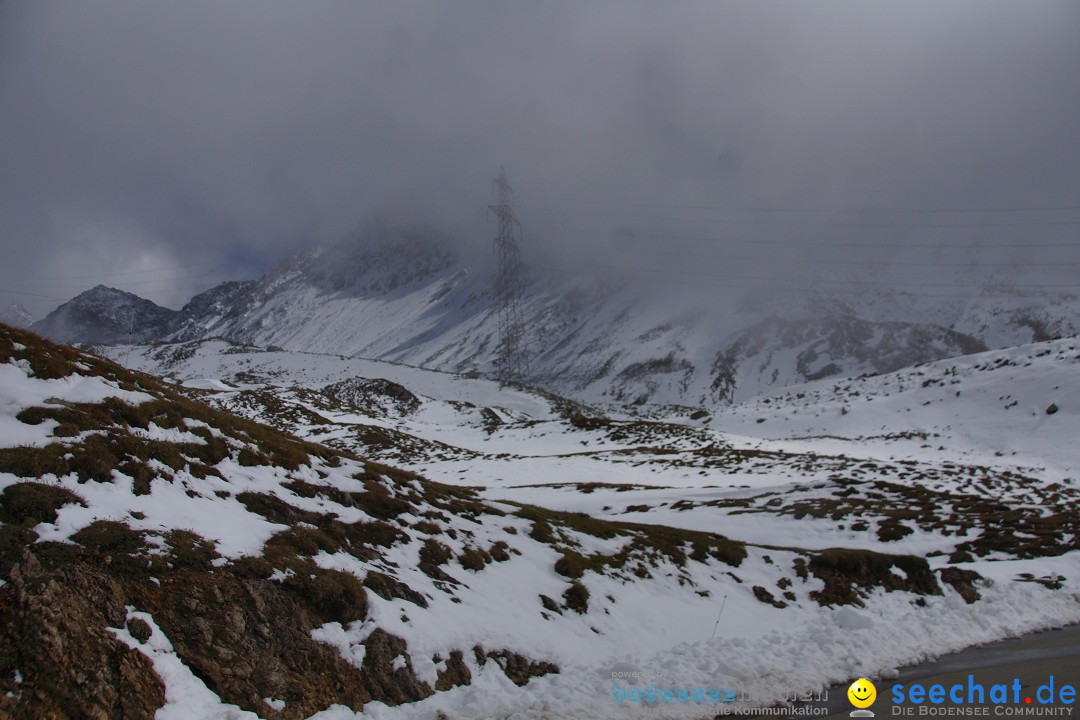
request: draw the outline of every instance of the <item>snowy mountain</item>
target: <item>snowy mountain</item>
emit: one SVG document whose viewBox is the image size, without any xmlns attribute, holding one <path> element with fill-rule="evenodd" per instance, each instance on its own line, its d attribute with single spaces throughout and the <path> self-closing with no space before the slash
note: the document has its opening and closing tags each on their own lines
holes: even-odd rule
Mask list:
<svg viewBox="0 0 1080 720">
<path fill-rule="evenodd" d="M 99 285 L 63 304 L 43 319 L 33 324 L 34 331 L 59 342 L 115 343 L 131 341 L 146 341 L 162 337 L 173 328 L 177 320 L 177 313 L 130 293 Z"/>
<path fill-rule="evenodd" d="M 772 389 L 819 378 L 887 372 L 912 364 L 1078 333 L 1079 299 L 971 294 L 966 300 L 875 290 L 839 301 L 813 293 L 649 285 L 629 280 L 598 280 L 583 272 L 557 275 L 531 270 L 523 298 L 527 341 L 532 353 L 533 384 L 587 402 L 603 404 L 713 406 L 739 401 Z M 491 263 L 462 252 L 453 240 L 428 227 L 383 221 L 370 223 L 337 243 L 301 252 L 255 282 L 227 283 L 194 298 L 179 312 L 139 305 L 136 339 L 190 340 L 217 336 L 243 343 L 386 360 L 453 372 L 491 373 L 498 338 Z M 34 325 L 44 335 L 68 341 L 110 342 L 123 339 L 130 298 L 95 288 Z"/>
<path fill-rule="evenodd" d="M 7 307 L 0 311 L 0 322 L 12 326 L 22 328 L 29 328 L 34 322 L 34 318 L 26 307 L 18 303 L 11 303 Z"/>
</svg>

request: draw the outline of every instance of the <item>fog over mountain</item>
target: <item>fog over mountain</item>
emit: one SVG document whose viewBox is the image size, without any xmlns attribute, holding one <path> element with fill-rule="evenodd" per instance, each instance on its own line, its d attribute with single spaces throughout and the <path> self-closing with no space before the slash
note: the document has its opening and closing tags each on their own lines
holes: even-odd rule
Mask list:
<svg viewBox="0 0 1080 720">
<path fill-rule="evenodd" d="M 634 280 L 657 289 L 698 287 L 701 305 L 722 301 L 715 288 L 748 287 L 765 294 L 812 286 L 840 298 L 878 286 L 963 299 L 986 288 L 1005 293 L 1075 292 L 1079 252 L 1080 103 L 1074 84 L 1080 64 L 1080 8 L 1071 3 L 956 2 L 775 4 L 600 2 L 583 4 L 395 3 L 141 3 L 101 2 L 0 5 L 0 107 L 8 139 L 0 153 L 0 234 L 5 252 L 2 303 L 22 302 L 36 318 L 98 283 L 131 292 L 173 309 L 223 280 L 253 280 L 298 250 L 344 237 L 366 218 L 388 215 L 426 222 L 457 243 L 462 257 L 489 260 L 494 226 L 486 223 L 491 179 L 504 164 L 515 187 L 525 263 L 538 270 Z"/>
<path fill-rule="evenodd" d="M 586 402 L 664 412 L 672 405 L 713 407 L 746 400 L 763 392 L 826 377 L 884 373 L 935 360 L 1077 334 L 1080 300 L 1073 295 L 1031 295 L 1006 285 L 969 291 L 969 296 L 868 285 L 865 277 L 843 289 L 805 277 L 800 286 L 786 289 L 748 277 L 722 283 L 694 281 L 714 274 L 689 270 L 680 283 L 650 283 L 648 274 L 617 274 L 597 279 L 588 268 L 526 267 L 520 300 L 527 365 L 523 381 Z M 33 330 L 56 340 L 81 343 L 184 342 L 223 338 L 235 343 L 388 361 L 457 373 L 499 375 L 500 318 L 496 273 L 490 258 L 461 251 L 457 241 L 429 225 L 384 219 L 367 223 L 339 241 L 298 252 L 256 281 L 224 283 L 195 297 L 176 312 L 117 289 L 98 286 L 72 299 L 33 325 Z"/>
<path fill-rule="evenodd" d="M 1069 703 L 1061 669 L 1080 658 L 1080 452 L 1080 3 L 1065 0 L 657 1 L 212 0 L 0 2 L 0 571 L 0 718 L 496 719 L 838 717 L 858 684 L 877 682 L 877 718 L 911 713 L 928 696 L 935 714 L 1058 714 Z M 981 697 L 938 704 L 936 680 L 966 675 Z M 998 674 L 1033 697 L 980 695 Z"/>
</svg>

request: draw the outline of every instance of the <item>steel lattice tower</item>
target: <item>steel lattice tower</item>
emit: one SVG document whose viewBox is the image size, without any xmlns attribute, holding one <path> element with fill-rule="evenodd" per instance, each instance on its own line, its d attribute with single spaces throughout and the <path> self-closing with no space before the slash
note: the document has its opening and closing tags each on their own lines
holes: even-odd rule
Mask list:
<svg viewBox="0 0 1080 720">
<path fill-rule="evenodd" d="M 497 374 L 501 384 L 525 382 L 530 373 L 528 352 L 521 309 L 522 286 L 519 249 L 515 236 L 520 226 L 512 207 L 512 191 L 504 169 L 500 168 L 500 175 L 495 181 L 495 189 L 499 203 L 488 207 L 498 218 L 498 235 L 494 241 L 494 249 L 498 259 L 498 266 L 495 282 L 495 291 L 498 308 L 498 342 L 495 359 Z"/>
</svg>

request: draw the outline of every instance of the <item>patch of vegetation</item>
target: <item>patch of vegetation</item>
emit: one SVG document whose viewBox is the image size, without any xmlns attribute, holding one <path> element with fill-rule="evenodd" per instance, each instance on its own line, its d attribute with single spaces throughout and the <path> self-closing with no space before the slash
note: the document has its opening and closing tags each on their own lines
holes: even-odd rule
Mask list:
<svg viewBox="0 0 1080 720">
<path fill-rule="evenodd" d="M 558 541 L 554 534 L 551 526 L 548 522 L 542 519 L 534 519 L 529 535 L 532 539 L 545 544 L 553 544 Z"/>
<path fill-rule="evenodd" d="M 974 561 L 974 556 L 969 552 L 965 550 L 954 550 L 949 556 L 949 563 L 968 563 Z"/>
<path fill-rule="evenodd" d="M 823 606 L 840 605 L 853 605 L 862 606 L 862 596 L 878 586 L 888 591 L 904 591 L 922 595 L 941 595 L 942 591 L 925 558 L 906 555 L 891 555 L 864 550 L 844 548 L 832 548 L 811 555 L 808 566 L 810 572 L 826 584 L 822 590 L 812 592 L 810 596 Z M 894 572 L 894 567 L 901 572 Z"/>
<path fill-rule="evenodd" d="M 214 542 L 203 538 L 193 531 L 181 529 L 177 529 L 166 532 L 163 539 L 170 552 L 170 560 L 174 568 L 187 568 L 207 571 L 211 569 L 213 561 L 219 558 Z"/>
<path fill-rule="evenodd" d="M 151 484 L 154 479 L 160 476 L 171 482 L 174 477 L 169 473 L 156 471 L 148 462 L 141 460 L 129 460 L 119 464 L 117 469 L 123 474 L 131 478 L 133 482 L 133 493 L 138 496 L 147 495 L 151 493 Z"/>
<path fill-rule="evenodd" d="M 6 676 L 10 676 L 18 669 L 19 661 L 18 653 L 14 649 L 4 648 L 0 650 L 0 674 Z"/>
<path fill-rule="evenodd" d="M 431 538 L 425 539 L 419 552 L 419 558 L 420 566 L 441 566 L 446 564 L 453 556 L 451 550 L 445 545 Z"/>
<path fill-rule="evenodd" d="M 518 505 L 517 515 L 533 522 L 530 535 L 533 539 L 553 546 L 563 554 L 555 565 L 555 570 L 566 577 L 581 578 L 586 570 L 603 574 L 629 567 L 631 559 L 638 559 L 633 571 L 637 577 L 649 577 L 645 561 L 654 566 L 665 559 L 681 568 L 685 567 L 688 559 L 704 562 L 715 560 L 734 566 L 741 564 L 747 553 L 744 544 L 710 533 L 653 525 L 602 520 L 580 513 L 562 512 L 522 505 Z M 580 553 L 572 536 L 563 530 L 572 531 L 604 539 L 625 538 L 626 542 L 619 550 L 611 554 L 597 553 L 586 556 Z"/>
<path fill-rule="evenodd" d="M 588 609 L 588 601 L 590 594 L 587 588 L 577 580 L 574 580 L 563 594 L 564 601 L 566 607 L 582 614 L 586 613 Z"/>
<path fill-rule="evenodd" d="M 1027 582 L 1039 584 L 1051 590 L 1057 590 L 1063 588 L 1065 577 L 1054 574 L 1040 577 L 1036 577 L 1031 573 L 1018 573 L 1016 580 L 1020 582 Z"/>
<path fill-rule="evenodd" d="M 34 531 L 20 525 L 0 525 L 0 576 L 6 577 L 14 564 L 21 560 L 24 550 L 35 542 L 39 536 Z"/>
<path fill-rule="evenodd" d="M 771 605 L 779 609 L 787 607 L 786 603 L 776 599 L 769 590 L 761 586 L 753 586 L 752 591 L 756 599 L 763 603 Z"/>
<path fill-rule="evenodd" d="M 369 571 L 363 582 L 364 586 L 371 590 L 384 599 L 389 600 L 396 598 L 400 598 L 424 608 L 429 607 L 426 598 L 421 594 L 392 576 L 376 571 Z"/>
<path fill-rule="evenodd" d="M 889 518 L 878 523 L 877 538 L 883 542 L 897 541 L 915 532 L 911 527 L 900 523 L 896 518 Z"/>
<path fill-rule="evenodd" d="M 466 487 L 448 485 L 429 481 L 425 479 L 419 479 L 424 486 L 423 496 L 415 498 L 415 502 L 425 501 L 435 507 L 463 518 L 475 520 L 483 515 L 501 517 L 505 515 L 503 511 L 479 500 L 474 490 Z"/>
<path fill-rule="evenodd" d="M 795 498 L 787 501 L 782 495 L 765 500 L 766 494 L 747 499 L 733 513 L 766 513 L 851 522 L 851 530 L 866 531 L 876 519 L 878 540 L 898 541 L 916 530 L 971 538 L 958 543 L 949 561 L 959 563 L 994 554 L 1026 559 L 1059 555 L 1080 548 L 1080 518 L 1071 507 L 1080 499 L 1080 493 L 1063 485 L 1049 485 L 1015 472 L 996 470 L 987 467 L 946 465 L 931 471 L 912 461 L 893 463 L 864 463 L 847 470 L 853 476 L 867 473 L 879 477 L 894 475 L 897 481 L 879 480 L 864 482 L 837 474 L 829 478 L 837 488 L 827 495 L 806 497 L 805 488 L 794 488 Z M 949 482 L 951 490 L 934 490 L 926 481 L 940 478 Z M 1008 501 L 1009 494 L 1022 494 L 1036 500 L 1012 504 Z M 735 507 L 726 501 L 709 501 L 708 506 Z M 999 532 L 1005 525 L 1011 532 Z"/>
<path fill-rule="evenodd" d="M 365 589 L 359 579 L 348 572 L 319 568 L 313 564 L 303 572 L 297 572 L 284 580 L 283 586 L 314 611 L 322 622 L 339 622 L 343 625 L 353 621 L 362 620 L 367 617 L 367 597 Z"/>
<path fill-rule="evenodd" d="M 258 493 L 247 491 L 237 495 L 236 499 L 243 504 L 248 511 L 260 515 L 273 523 L 285 525 L 296 525 L 300 523 L 317 524 L 325 517 L 319 513 L 299 509 L 278 497 L 274 495 L 265 493 Z"/>
<path fill-rule="evenodd" d="M 576 579 L 583 577 L 588 564 L 583 556 L 577 552 L 572 550 L 564 550 L 562 557 L 555 564 L 554 569 L 559 574 L 569 578 Z"/>
<path fill-rule="evenodd" d="M 328 460 L 336 456 L 328 449 L 291 438 L 259 424 L 226 414 L 181 396 L 150 379 L 137 377 L 117 367 L 113 375 L 129 376 L 138 381 L 141 389 L 165 396 L 134 406 L 116 398 L 107 398 L 100 403 L 59 403 L 54 406 L 26 408 L 17 415 L 18 419 L 28 424 L 39 424 L 47 420 L 57 421 L 67 437 L 87 433 L 81 441 L 66 445 L 55 443 L 42 448 L 8 448 L 0 451 L 0 469 L 23 477 L 62 476 L 74 472 L 81 481 L 110 482 L 116 469 L 135 478 L 138 492 L 148 492 L 150 482 L 157 475 L 171 482 L 173 476 L 154 472 L 148 463 L 154 459 L 175 471 L 186 469 L 196 477 L 221 476 L 213 466 L 231 455 L 229 444 L 222 435 L 230 436 L 245 444 L 256 443 L 263 451 L 246 450 L 243 461 L 252 464 L 275 464 L 287 469 L 296 469 L 309 461 L 312 453 Z M 200 442 L 175 443 L 148 439 L 132 432 L 133 427 L 146 431 L 151 425 L 188 432 L 198 437 Z M 107 375 L 104 361 L 98 361 L 101 375 Z M 217 428 L 217 434 L 205 426 Z"/>
<path fill-rule="evenodd" d="M 484 428 L 486 433 L 491 434 L 495 432 L 504 422 L 498 414 L 490 408 L 485 407 L 480 410 Z"/>
<path fill-rule="evenodd" d="M 358 545 L 376 546 L 386 548 L 409 540 L 409 535 L 395 526 L 383 521 L 375 521 L 371 522 L 360 522 L 349 524 L 334 523 L 334 527 L 340 527 L 347 544 L 352 548 Z"/>
<path fill-rule="evenodd" d="M 429 520 L 423 520 L 416 522 L 412 527 L 423 534 L 432 535 L 437 535 L 442 532 L 442 528 L 436 523 Z"/>
<path fill-rule="evenodd" d="M 268 540 L 263 549 L 263 555 L 274 567 L 284 569 L 296 569 L 300 564 L 301 558 L 310 558 L 322 552 L 333 553 L 340 549 L 340 542 L 320 528 L 294 526 L 275 534 Z"/>
<path fill-rule="evenodd" d="M 638 553 L 657 561 L 660 556 L 665 556 L 678 567 L 684 567 L 688 558 L 700 562 L 707 562 L 710 558 L 735 567 L 739 566 L 747 555 L 744 544 L 715 534 L 664 526 L 629 523 L 617 523 L 617 528 L 632 534 L 633 540 L 615 556 L 625 561 L 631 554 Z"/>
<path fill-rule="evenodd" d="M 33 549 L 35 554 L 43 563 L 52 562 L 59 566 L 83 562 L 99 568 L 107 568 L 116 577 L 143 583 L 151 575 L 166 571 L 167 563 L 162 557 L 149 555 L 149 548 L 145 542 L 145 533 L 132 529 L 122 522 L 99 519 L 72 535 L 71 540 L 78 545 L 67 543 L 51 543 L 44 547 L 45 543 L 36 543 Z"/>
<path fill-rule="evenodd" d="M 585 431 L 606 429 L 611 426 L 612 421 L 602 416 L 587 415 L 579 411 L 573 411 L 566 418 L 570 425 L 576 429 Z"/>
<path fill-rule="evenodd" d="M 584 534 L 603 539 L 612 539 L 618 536 L 628 534 L 615 523 L 609 521 L 598 519 L 584 513 L 569 512 L 538 508 L 533 506 L 519 505 L 515 515 L 533 521 L 535 534 L 537 524 L 547 525 L 550 530 L 553 522 L 560 526 Z"/>
<path fill-rule="evenodd" d="M 457 558 L 460 564 L 466 569 L 477 572 L 481 570 L 488 564 L 492 562 L 492 558 L 490 554 L 481 548 L 473 547 L 468 547 Z"/>
<path fill-rule="evenodd" d="M 0 343 L 0 362 L 9 363 L 15 360 L 27 361 L 31 369 L 32 376 L 41 379 L 57 379 L 67 377 L 75 372 L 86 372 L 76 364 L 83 360 L 83 354 L 73 348 L 53 343 L 29 331 L 3 326 L 4 337 Z M 15 348 L 15 342 L 23 346 L 20 350 Z"/>
<path fill-rule="evenodd" d="M 245 446 L 238 452 L 237 463 L 244 467 L 266 466 L 271 464 L 270 458 L 264 454 L 247 446 Z"/>
<path fill-rule="evenodd" d="M 75 533 L 71 537 L 72 541 L 81 545 L 94 554 L 103 555 L 133 555 L 141 553 L 146 549 L 143 533 L 132 529 L 122 522 L 103 520 L 98 520 Z"/>
<path fill-rule="evenodd" d="M 66 457 L 68 449 L 57 443 L 52 443 L 41 448 L 24 446 L 4 448 L 0 448 L 0 471 L 24 478 L 40 478 L 51 475 L 61 478 L 70 472 Z"/>
<path fill-rule="evenodd" d="M 66 505 L 74 504 L 86 507 L 85 501 L 78 495 L 62 487 L 33 482 L 21 482 L 9 486 L 0 493 L 0 522 L 20 524 L 32 526 L 38 523 L 54 523 L 57 518 L 57 511 Z"/>
<path fill-rule="evenodd" d="M 509 549 L 509 545 L 503 541 L 497 541 L 492 546 L 489 552 L 493 560 L 497 562 L 504 562 L 510 560 Z"/>
<path fill-rule="evenodd" d="M 246 556 L 233 560 L 228 567 L 237 577 L 259 580 L 264 580 L 273 575 L 275 569 L 272 563 L 263 557 Z"/>
<path fill-rule="evenodd" d="M 562 614 L 562 608 L 551 598 L 540 593 L 541 604 L 546 610 L 560 614 Z"/>
<path fill-rule="evenodd" d="M 413 505 L 408 501 L 394 496 L 388 488 L 374 477 L 367 477 L 364 481 L 366 493 L 358 493 L 354 495 L 356 506 L 369 515 L 378 519 L 387 520 L 395 518 L 402 514 L 411 513 L 414 509 Z"/>
</svg>

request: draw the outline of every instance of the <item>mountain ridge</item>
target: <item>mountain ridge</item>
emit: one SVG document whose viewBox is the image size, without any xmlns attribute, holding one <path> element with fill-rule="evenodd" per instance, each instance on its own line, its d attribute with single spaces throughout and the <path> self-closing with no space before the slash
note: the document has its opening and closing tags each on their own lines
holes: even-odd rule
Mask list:
<svg viewBox="0 0 1080 720">
<path fill-rule="evenodd" d="M 1070 295 L 1046 301 L 973 297 L 961 304 L 882 290 L 844 301 L 724 287 L 704 294 L 697 290 L 644 287 L 627 279 L 599 281 L 583 273 L 564 276 L 528 272 L 522 300 L 535 384 L 589 403 L 708 406 L 738 401 L 770 389 L 820 377 L 883 372 L 988 348 L 1077 333 L 1078 300 Z M 464 257 L 451 238 L 421 225 L 374 222 L 336 243 L 299 252 L 257 280 L 225 283 L 194 297 L 179 311 L 171 311 L 122 293 L 107 299 L 98 287 L 60 307 L 33 327 L 53 339 L 75 342 L 125 342 L 127 337 L 121 320 L 136 307 L 135 341 L 196 339 L 219 336 L 243 343 L 380 359 L 455 372 L 493 373 L 497 326 L 492 262 Z"/>
</svg>

